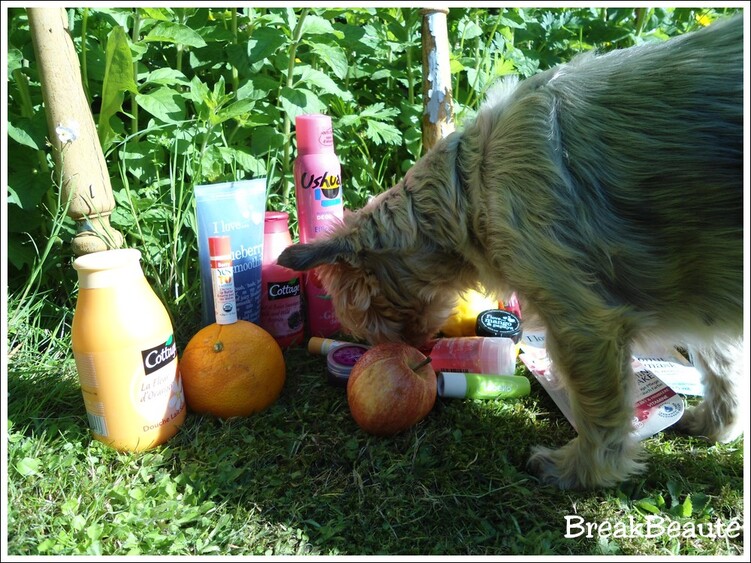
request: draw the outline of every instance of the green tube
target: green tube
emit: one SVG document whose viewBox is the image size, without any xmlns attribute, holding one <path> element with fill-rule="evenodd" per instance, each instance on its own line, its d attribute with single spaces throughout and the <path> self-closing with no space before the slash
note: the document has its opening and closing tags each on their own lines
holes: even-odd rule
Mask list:
<svg viewBox="0 0 751 563">
<path fill-rule="evenodd" d="M 437 382 L 437 391 L 439 396 L 449 398 L 493 399 L 500 398 L 513 398 L 525 396 L 530 393 L 530 380 L 524 376 L 506 375 L 490 375 L 471 373 L 439 372 Z"/>
</svg>

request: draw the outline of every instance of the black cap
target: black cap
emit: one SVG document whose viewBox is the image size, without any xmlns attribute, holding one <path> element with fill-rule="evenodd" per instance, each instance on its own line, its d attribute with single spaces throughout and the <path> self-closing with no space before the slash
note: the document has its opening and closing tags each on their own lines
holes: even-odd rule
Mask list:
<svg viewBox="0 0 751 563">
<path fill-rule="evenodd" d="M 484 311 L 478 315 L 475 328 L 475 332 L 477 336 L 495 337 L 504 337 L 512 339 L 516 344 L 520 341 L 522 333 L 521 321 L 514 313 L 500 309 L 493 309 Z"/>
</svg>

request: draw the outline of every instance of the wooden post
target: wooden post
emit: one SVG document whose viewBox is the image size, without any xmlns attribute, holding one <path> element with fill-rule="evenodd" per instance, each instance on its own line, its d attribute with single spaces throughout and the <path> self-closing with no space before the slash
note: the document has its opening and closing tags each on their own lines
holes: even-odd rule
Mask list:
<svg viewBox="0 0 751 563">
<path fill-rule="evenodd" d="M 450 66 L 450 50 L 448 40 L 447 23 L 446 18 L 449 11 L 447 8 L 428 8 L 422 10 L 423 103 L 424 107 L 422 122 L 423 153 L 427 152 L 437 141 L 454 131 L 453 106 Z"/>
<path fill-rule="evenodd" d="M 68 214 L 77 224 L 77 232 L 72 242 L 73 253 L 78 255 L 119 247 L 123 244 L 122 234 L 110 226 L 110 215 L 115 206 L 108 170 L 92 116 L 82 85 L 80 66 L 73 42 L 68 31 L 67 14 L 65 8 L 27 8 L 29 22 L 41 84 L 50 140 L 57 169 L 62 171 L 62 200 L 69 203 Z"/>
</svg>

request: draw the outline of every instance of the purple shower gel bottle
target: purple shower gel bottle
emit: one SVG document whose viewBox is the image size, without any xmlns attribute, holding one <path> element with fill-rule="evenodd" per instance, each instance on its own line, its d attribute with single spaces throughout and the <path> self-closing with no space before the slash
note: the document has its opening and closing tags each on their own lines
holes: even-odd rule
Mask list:
<svg viewBox="0 0 751 563">
<path fill-rule="evenodd" d="M 325 235 L 335 225 L 342 221 L 343 215 L 340 162 L 334 151 L 334 141 L 331 117 L 320 114 L 309 114 L 296 116 L 296 132 L 298 156 L 294 163 L 294 175 L 300 242 L 305 243 Z M 305 275 L 306 314 L 310 336 L 319 337 L 328 337 L 339 331 L 341 325 L 335 314 L 331 300 L 322 286 L 314 269 Z"/>
</svg>

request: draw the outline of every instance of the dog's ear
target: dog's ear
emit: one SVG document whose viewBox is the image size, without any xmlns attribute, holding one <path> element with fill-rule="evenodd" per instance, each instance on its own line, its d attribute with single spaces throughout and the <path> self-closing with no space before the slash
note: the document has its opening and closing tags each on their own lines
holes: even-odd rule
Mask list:
<svg viewBox="0 0 751 563">
<path fill-rule="evenodd" d="M 296 271 L 306 271 L 324 264 L 333 264 L 339 261 L 351 261 L 354 256 L 354 251 L 351 244 L 347 239 L 338 237 L 331 237 L 304 244 L 298 244 L 287 247 L 279 256 L 277 262 L 280 265 Z"/>
</svg>

